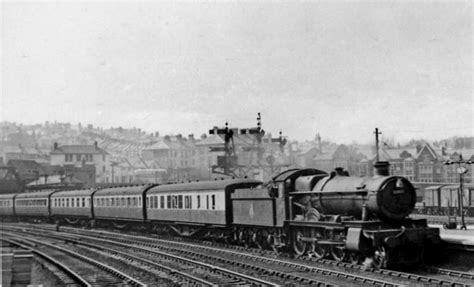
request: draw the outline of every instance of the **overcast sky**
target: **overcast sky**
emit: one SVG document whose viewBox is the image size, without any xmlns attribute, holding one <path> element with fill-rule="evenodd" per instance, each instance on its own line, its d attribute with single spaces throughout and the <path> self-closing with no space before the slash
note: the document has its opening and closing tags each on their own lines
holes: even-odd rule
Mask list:
<svg viewBox="0 0 474 287">
<path fill-rule="evenodd" d="M 473 136 L 473 6 L 471 1 L 418 1 L 353 1 L 349 2 L 317 1 L 226 1 L 148 2 L 144 3 L 108 1 L 31 2 L 2 1 L 2 46 L 0 120 L 30 124 L 54 121 L 89 124 L 104 127 L 139 127 L 148 132 L 193 134 L 200 135 L 215 125 L 222 126 L 227 120 L 231 127 L 256 127 L 256 114 L 261 111 L 263 128 L 276 135 L 280 130 L 292 139 L 312 139 L 318 131 L 323 139 L 344 143 L 373 141 L 374 127 L 379 127 L 384 137 L 403 142 L 413 138 L 437 139 L 453 136 Z"/>
</svg>

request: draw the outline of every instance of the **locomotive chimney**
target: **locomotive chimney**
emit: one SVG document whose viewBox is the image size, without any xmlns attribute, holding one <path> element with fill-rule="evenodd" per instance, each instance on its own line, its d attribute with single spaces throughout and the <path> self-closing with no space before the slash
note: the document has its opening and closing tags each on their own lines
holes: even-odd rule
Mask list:
<svg viewBox="0 0 474 287">
<path fill-rule="evenodd" d="M 338 176 L 349 176 L 349 173 L 346 171 L 343 170 L 345 169 L 341 167 L 337 167 L 336 169 L 335 167 L 335 171 Z"/>
<path fill-rule="evenodd" d="M 374 175 L 377 176 L 388 176 L 389 174 L 389 165 L 390 165 L 388 161 L 378 161 L 373 165 L 374 169 Z"/>
</svg>

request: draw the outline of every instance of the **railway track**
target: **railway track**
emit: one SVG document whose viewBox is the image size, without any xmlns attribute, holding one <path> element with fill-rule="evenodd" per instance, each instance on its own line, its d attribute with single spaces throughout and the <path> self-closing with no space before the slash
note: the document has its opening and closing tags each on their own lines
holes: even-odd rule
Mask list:
<svg viewBox="0 0 474 287">
<path fill-rule="evenodd" d="M 81 286 L 105 285 L 140 286 L 147 286 L 139 280 L 132 277 L 112 267 L 91 258 L 56 245 L 43 242 L 29 238 L 19 236 L 16 234 L 9 234 L 3 233 L 2 240 L 9 242 L 9 243 L 31 251 L 59 269 L 69 277 L 63 277 L 63 283 L 66 285 L 73 284 L 77 284 Z"/>
<path fill-rule="evenodd" d="M 295 284 L 344 285 L 349 281 L 360 284 L 370 284 L 382 286 L 388 286 L 408 284 L 432 284 L 448 286 L 468 286 L 473 284 L 469 273 L 455 277 L 451 276 L 437 277 L 432 274 L 424 275 L 379 269 L 366 270 L 363 274 L 368 276 L 359 276 L 363 266 L 329 260 L 316 260 L 308 258 L 293 260 L 288 259 L 282 260 L 271 258 L 269 252 L 265 257 L 243 252 L 238 252 L 231 250 L 181 242 L 172 242 L 166 240 L 112 233 L 104 231 L 90 231 L 93 235 L 80 235 L 85 239 L 97 241 L 100 237 L 112 244 L 117 244 L 117 240 L 122 244 L 136 248 L 143 245 L 154 250 L 164 250 L 170 253 L 175 251 L 183 257 L 191 257 L 198 261 L 220 262 L 226 266 L 236 265 L 247 270 L 253 270 L 270 281 L 288 284 Z M 332 267 L 330 269 L 314 266 L 314 263 Z M 82 233 L 84 230 L 70 229 L 66 230 L 76 233 Z"/>
<path fill-rule="evenodd" d="M 96 240 L 101 244 L 93 244 L 88 242 L 84 242 L 83 238 L 75 239 L 80 235 L 68 236 L 43 233 L 42 236 L 59 240 L 64 240 L 77 246 L 84 246 L 102 251 L 107 253 L 111 256 L 118 256 L 121 260 L 125 259 L 135 263 L 138 263 L 149 272 L 153 272 L 157 269 L 168 273 L 168 275 L 174 278 L 173 283 L 178 284 L 205 286 L 230 285 L 246 285 L 273 286 L 277 284 L 257 278 L 231 271 L 214 265 L 208 264 L 178 256 L 150 250 L 143 248 L 136 248 L 114 242 L 107 242 L 107 240 Z M 23 230 L 22 232 L 31 235 L 35 234 Z M 103 245 L 115 245 L 114 249 Z M 161 264 L 155 262 L 158 258 Z M 193 273 L 199 275 L 192 275 L 188 273 Z M 208 279 L 202 279 L 204 277 Z"/>
<path fill-rule="evenodd" d="M 85 244 L 89 245 L 91 240 L 97 242 L 102 246 L 111 244 L 129 248 L 135 254 L 139 253 L 143 257 L 147 253 L 154 258 L 164 255 L 169 256 L 174 253 L 173 257 L 187 258 L 192 257 L 194 262 L 206 262 L 205 265 L 209 265 L 212 261 L 215 269 L 216 262 L 238 270 L 232 272 L 234 277 L 242 273 L 253 274 L 255 278 L 265 278 L 263 280 L 252 282 L 248 282 L 244 285 L 279 285 L 310 285 L 327 286 L 344 285 L 357 283 L 360 285 L 395 286 L 392 282 L 332 270 L 312 267 L 305 265 L 270 259 L 266 260 L 260 260 L 264 257 L 256 258 L 257 257 L 236 253 L 210 252 L 212 249 L 208 247 L 197 248 L 199 245 L 190 244 L 185 248 L 185 244 L 181 243 L 174 247 L 169 244 L 165 245 L 166 241 L 160 239 L 158 244 L 149 242 L 143 238 L 135 239 L 120 238 L 117 234 L 111 236 L 107 239 L 99 232 L 92 231 L 95 235 L 83 235 L 73 234 L 81 237 L 76 244 Z M 202 252 L 192 252 L 193 247 Z M 233 281 L 231 285 L 241 284 L 242 283 Z M 226 285 L 219 281 L 216 285 Z M 168 252 L 158 251 L 164 249 Z M 68 241 L 74 240 L 69 237 Z"/>
<path fill-rule="evenodd" d="M 105 240 L 111 240 L 114 245 L 118 240 L 123 245 L 136 247 L 143 246 L 156 250 L 164 250 L 171 253 L 173 249 L 183 257 L 192 257 L 198 261 L 220 262 L 226 266 L 237 265 L 244 269 L 253 270 L 270 281 L 278 279 L 271 279 L 273 275 L 279 277 L 279 284 L 283 282 L 290 284 L 317 284 L 322 286 L 331 285 L 345 285 L 349 279 L 353 284 L 370 284 L 382 286 L 388 286 L 410 284 L 428 284 L 444 286 L 469 286 L 474 285 L 472 281 L 472 273 L 467 273 L 456 271 L 444 274 L 433 270 L 427 274 L 418 274 L 379 269 L 371 269 L 362 271 L 363 266 L 326 259 L 302 258 L 294 259 L 286 258 L 282 260 L 271 258 L 277 256 L 273 253 L 256 250 L 245 250 L 241 247 L 236 246 L 221 248 L 216 248 L 213 243 L 205 242 L 204 245 L 185 242 L 177 242 L 168 240 L 114 233 L 107 231 L 87 230 L 88 235 L 83 235 L 84 230 L 66 227 L 63 229 L 73 233 L 81 233 L 84 239 L 92 240 L 101 238 Z M 317 267 L 313 264 L 330 266 L 330 269 Z M 334 278 L 338 278 L 337 282 L 333 283 Z M 368 276 L 360 276 L 361 273 Z"/>
</svg>

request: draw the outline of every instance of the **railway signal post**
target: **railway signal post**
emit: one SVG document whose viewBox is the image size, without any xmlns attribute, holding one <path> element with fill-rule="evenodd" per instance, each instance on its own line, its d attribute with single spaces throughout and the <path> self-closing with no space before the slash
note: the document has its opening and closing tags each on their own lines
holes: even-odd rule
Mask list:
<svg viewBox="0 0 474 287">
<path fill-rule="evenodd" d="M 467 165 L 473 164 L 472 163 L 471 159 L 467 161 L 462 158 L 462 154 L 460 154 L 459 158 L 460 159 L 456 161 L 448 160 L 443 164 L 448 165 L 457 164 L 458 166 L 457 171 L 460 177 L 459 178 L 460 185 L 459 190 L 458 196 L 459 200 L 458 200 L 461 219 L 461 225 L 460 229 L 462 230 L 466 230 L 467 229 L 465 223 L 464 215 L 463 190 L 463 180 L 464 174 L 465 174 L 469 171 L 467 167 Z"/>
</svg>

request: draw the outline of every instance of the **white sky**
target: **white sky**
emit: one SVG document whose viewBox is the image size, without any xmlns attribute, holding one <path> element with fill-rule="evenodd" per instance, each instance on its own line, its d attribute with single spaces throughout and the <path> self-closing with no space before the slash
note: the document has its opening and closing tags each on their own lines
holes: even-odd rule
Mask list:
<svg viewBox="0 0 474 287">
<path fill-rule="evenodd" d="M 378 126 L 384 136 L 401 142 L 414 138 L 437 139 L 452 136 L 473 136 L 473 4 L 469 1 L 418 1 L 347 2 L 319 1 L 266 1 L 144 2 L 30 2 L 2 1 L 2 46 L 0 120 L 31 124 L 54 121 L 89 124 L 105 127 L 139 127 L 149 132 L 195 134 L 199 136 L 214 125 L 223 126 L 226 120 L 234 127 L 256 127 L 256 112 L 262 112 L 264 129 L 276 135 L 280 130 L 292 139 L 312 139 L 318 131 L 323 138 L 341 143 L 358 142 L 373 142 L 373 129 Z"/>
</svg>

